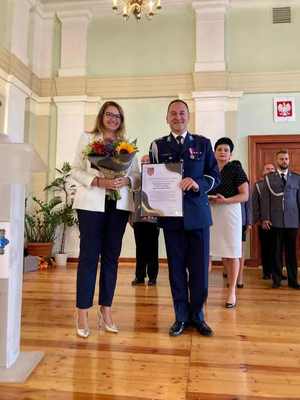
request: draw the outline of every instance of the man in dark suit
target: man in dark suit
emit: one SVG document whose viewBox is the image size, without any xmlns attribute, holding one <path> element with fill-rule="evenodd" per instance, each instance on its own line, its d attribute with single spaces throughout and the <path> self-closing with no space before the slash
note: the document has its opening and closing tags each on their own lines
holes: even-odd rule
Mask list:
<svg viewBox="0 0 300 400">
<path fill-rule="evenodd" d="M 273 173 L 266 175 L 263 196 L 266 196 L 266 200 L 263 204 L 262 211 L 263 229 L 272 229 L 274 234 L 275 245 L 275 263 L 272 274 L 273 284 L 272 288 L 277 288 L 281 286 L 282 259 L 282 253 L 284 249 L 288 279 L 288 286 L 296 289 L 300 289 L 297 278 L 297 235 L 299 226 L 300 214 L 300 175 L 293 172 L 289 171 L 289 155 L 287 150 L 280 150 L 276 155 L 276 161 L 277 171 Z"/>
<path fill-rule="evenodd" d="M 252 220 L 252 224 L 258 224 L 258 233 L 260 244 L 261 254 L 261 258 L 263 273 L 263 279 L 271 279 L 272 270 L 273 266 L 273 262 L 272 251 L 269 250 L 273 248 L 273 233 L 272 229 L 266 229 L 268 230 L 262 228 L 262 220 L 261 211 L 263 204 L 263 202 L 267 200 L 267 197 L 261 195 L 265 192 L 264 187 L 265 183 L 264 179 L 259 179 L 254 185 L 252 193 Z M 275 172 L 275 168 L 272 163 L 264 164 L 262 175 L 264 177 L 270 173 Z"/>
<path fill-rule="evenodd" d="M 181 100 L 174 100 L 169 105 L 166 118 L 171 130 L 170 134 L 156 140 L 151 144 L 149 156 L 152 163 L 183 162 L 183 178 L 180 185 L 183 192 L 183 217 L 165 217 L 159 219 L 159 225 L 163 228 L 169 267 L 169 277 L 176 319 L 169 331 L 170 336 L 177 336 L 183 333 L 186 327 L 192 324 L 196 327 L 199 333 L 205 336 L 210 336 L 214 333 L 204 320 L 203 306 L 207 298 L 208 289 L 209 237 L 209 227 L 212 223 L 207 193 L 219 183 L 220 179 L 219 171 L 211 145 L 210 140 L 202 136 L 195 135 L 186 131 L 189 120 L 189 110 L 187 104 Z"/>
</svg>

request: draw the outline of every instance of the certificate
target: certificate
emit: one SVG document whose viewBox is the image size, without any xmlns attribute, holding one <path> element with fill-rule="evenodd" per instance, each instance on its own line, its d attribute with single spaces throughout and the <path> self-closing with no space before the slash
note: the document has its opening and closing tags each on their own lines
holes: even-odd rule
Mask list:
<svg viewBox="0 0 300 400">
<path fill-rule="evenodd" d="M 166 164 L 142 164 L 142 184 L 141 207 L 141 216 L 177 217 L 183 217 L 183 192 L 179 185 L 182 179 L 182 174 L 183 168 L 182 163 L 170 163 Z"/>
</svg>

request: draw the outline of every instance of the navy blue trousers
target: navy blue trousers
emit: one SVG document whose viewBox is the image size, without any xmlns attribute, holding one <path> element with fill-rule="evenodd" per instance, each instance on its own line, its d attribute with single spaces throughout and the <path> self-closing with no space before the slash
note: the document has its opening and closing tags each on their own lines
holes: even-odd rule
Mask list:
<svg viewBox="0 0 300 400">
<path fill-rule="evenodd" d="M 200 321 L 204 320 L 203 307 L 208 295 L 208 276 L 209 254 L 209 227 L 201 229 L 188 231 L 186 230 L 170 230 L 164 229 L 164 234 L 168 261 L 169 273 L 169 277 L 174 307 L 176 320 L 185 322 L 191 319 Z"/>
<path fill-rule="evenodd" d="M 100 305 L 111 306 L 115 290 L 117 278 L 118 260 L 121 250 L 122 240 L 130 212 L 116 209 L 116 202 L 108 200 L 106 200 L 105 207 L 105 212 L 98 212 L 82 210 L 77 210 L 79 224 L 80 238 L 80 251 L 77 275 L 77 288 L 76 305 L 78 308 L 85 309 L 92 306 L 93 302 L 99 257 L 100 256 L 99 304 Z"/>
</svg>

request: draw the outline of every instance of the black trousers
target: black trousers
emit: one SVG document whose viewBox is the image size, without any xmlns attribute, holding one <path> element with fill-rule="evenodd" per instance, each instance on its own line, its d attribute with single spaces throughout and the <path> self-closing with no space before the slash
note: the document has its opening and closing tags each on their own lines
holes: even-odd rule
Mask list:
<svg viewBox="0 0 300 400">
<path fill-rule="evenodd" d="M 142 222 L 137 222 L 133 224 L 136 247 L 136 278 L 141 281 L 143 281 L 147 275 L 149 279 L 155 281 L 157 278 L 159 268 L 158 253 L 158 245 L 159 229 L 156 223 Z"/>
<path fill-rule="evenodd" d="M 261 258 L 263 271 L 263 275 L 266 276 L 271 276 L 272 274 L 273 267 L 275 264 L 275 255 L 274 236 L 274 232 L 272 227 L 270 230 L 265 230 L 260 226 L 259 225 L 258 231 L 260 243 L 261 253 Z M 282 268 L 282 260 L 281 262 L 281 270 Z"/>
<path fill-rule="evenodd" d="M 298 229 L 294 228 L 272 228 L 274 236 L 274 249 L 275 261 L 272 276 L 274 283 L 279 284 L 281 280 L 282 272 L 282 268 L 283 250 L 285 254 L 285 259 L 288 277 L 288 284 L 292 286 L 297 284 L 297 237 Z"/>
<path fill-rule="evenodd" d="M 100 263 L 101 267 L 100 271 L 99 294 L 99 305 L 111 306 L 114 294 L 117 279 L 118 259 L 121 251 L 122 241 L 129 215 L 129 211 L 116 210 L 116 201 L 106 200 L 105 207 L 105 212 L 98 212 L 82 210 L 77 210 L 79 224 L 80 238 L 80 251 L 78 268 L 77 273 L 77 285 L 76 306 L 83 309 L 91 307 L 93 302 L 98 264 L 100 255 Z"/>
</svg>

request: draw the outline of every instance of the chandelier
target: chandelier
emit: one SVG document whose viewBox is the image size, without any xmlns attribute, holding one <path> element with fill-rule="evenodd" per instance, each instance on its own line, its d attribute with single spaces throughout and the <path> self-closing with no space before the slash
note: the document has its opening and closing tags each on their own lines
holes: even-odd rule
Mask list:
<svg viewBox="0 0 300 400">
<path fill-rule="evenodd" d="M 144 14 L 149 20 L 162 8 L 160 0 L 119 0 L 120 4 L 118 6 L 118 0 L 112 0 L 113 4 L 112 7 L 113 11 L 123 16 L 124 20 L 129 20 L 130 15 L 134 15 L 135 19 L 139 21 Z"/>
</svg>

